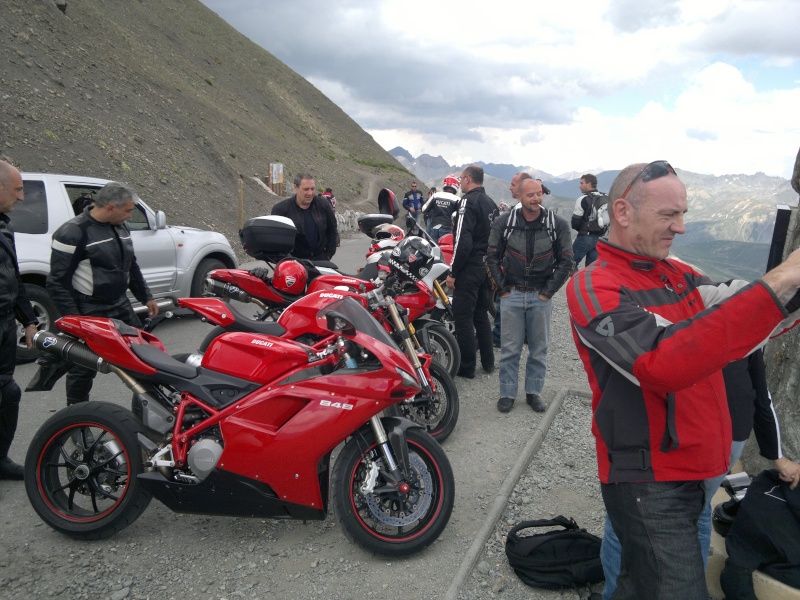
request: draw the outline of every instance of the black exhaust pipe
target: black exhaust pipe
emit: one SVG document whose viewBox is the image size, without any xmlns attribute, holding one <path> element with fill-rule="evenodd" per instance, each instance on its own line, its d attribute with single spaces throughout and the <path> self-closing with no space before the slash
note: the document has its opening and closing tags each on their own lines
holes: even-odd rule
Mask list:
<svg viewBox="0 0 800 600">
<path fill-rule="evenodd" d="M 206 280 L 206 290 L 212 294 L 219 297 L 233 299 L 245 303 L 252 302 L 253 300 L 252 296 L 234 284 L 219 281 L 209 277 Z"/>
<path fill-rule="evenodd" d="M 110 373 L 110 365 L 84 343 L 77 339 L 64 334 L 55 334 L 49 331 L 43 330 L 37 332 L 33 338 L 35 347 L 43 351 L 56 356 L 67 362 L 95 370 L 102 373 Z"/>
</svg>

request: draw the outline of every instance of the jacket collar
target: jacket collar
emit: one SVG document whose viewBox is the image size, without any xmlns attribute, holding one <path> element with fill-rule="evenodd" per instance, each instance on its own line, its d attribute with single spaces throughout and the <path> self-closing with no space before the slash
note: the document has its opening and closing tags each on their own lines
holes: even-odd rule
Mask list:
<svg viewBox="0 0 800 600">
<path fill-rule="evenodd" d="M 598 242 L 597 247 L 599 258 L 610 263 L 622 264 L 636 271 L 648 272 L 655 270 L 657 266 L 661 266 L 673 270 L 675 267 L 669 259 L 657 259 L 632 252 L 601 238 Z"/>
</svg>

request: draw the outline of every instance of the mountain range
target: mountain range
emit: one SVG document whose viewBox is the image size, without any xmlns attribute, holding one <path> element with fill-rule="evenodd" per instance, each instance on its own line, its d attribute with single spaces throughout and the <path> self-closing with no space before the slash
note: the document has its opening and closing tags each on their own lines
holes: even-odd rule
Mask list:
<svg viewBox="0 0 800 600">
<path fill-rule="evenodd" d="M 788 180 L 759 173 L 752 175 L 741 174 L 717 176 L 699 174 L 676 169 L 687 190 L 689 209 L 686 215 L 687 232 L 674 240 L 673 252 L 682 259 L 696 265 L 712 278 L 722 280 L 734 278 L 754 279 L 764 273 L 778 204 L 797 205 L 798 199 Z M 495 201 L 512 203 L 508 189 L 512 176 L 522 170 L 541 180 L 552 193 L 545 197 L 544 205 L 553 209 L 562 216 L 568 218 L 580 193 L 578 185 L 582 173 L 569 173 L 556 176 L 531 166 L 476 162 L 484 168 L 486 191 Z M 466 165 L 451 165 L 441 156 L 421 155 L 415 158 L 401 146 L 388 150 L 400 163 L 428 186 L 440 187 L 443 178 L 450 173 L 459 174 Z M 598 179 L 598 190 L 608 191 L 619 170 L 594 172 Z"/>
</svg>

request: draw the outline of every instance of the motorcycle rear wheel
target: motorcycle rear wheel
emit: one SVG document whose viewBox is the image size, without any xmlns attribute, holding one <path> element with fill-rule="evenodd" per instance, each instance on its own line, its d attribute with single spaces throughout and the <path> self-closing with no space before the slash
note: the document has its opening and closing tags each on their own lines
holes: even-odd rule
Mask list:
<svg viewBox="0 0 800 600">
<path fill-rule="evenodd" d="M 135 521 L 148 506 L 151 496 L 136 479 L 143 470 L 143 459 L 137 436 L 139 423 L 130 411 L 111 403 L 93 401 L 74 405 L 60 411 L 48 419 L 35 434 L 27 453 L 25 463 L 25 485 L 27 494 L 36 513 L 53 529 L 76 539 L 102 539 L 117 533 Z"/>
<path fill-rule="evenodd" d="M 430 323 L 423 326 L 424 331 L 427 333 L 428 347 L 424 348 L 425 352 L 431 354 L 434 359 L 448 370 L 451 375 L 455 377 L 460 367 L 461 359 L 461 352 L 457 341 L 454 335 L 444 324 L 434 323 Z"/>
<path fill-rule="evenodd" d="M 454 479 L 452 469 L 445 453 L 436 441 L 419 429 L 408 429 L 406 433 L 410 467 L 409 477 L 406 481 L 411 489 L 406 495 L 394 489 L 384 476 L 382 454 L 371 433 L 366 437 L 352 438 L 343 448 L 336 461 L 332 475 L 332 501 L 335 515 L 347 537 L 367 551 L 386 557 L 399 557 L 416 553 L 433 543 L 445 528 L 450 517 L 454 501 Z"/>
</svg>

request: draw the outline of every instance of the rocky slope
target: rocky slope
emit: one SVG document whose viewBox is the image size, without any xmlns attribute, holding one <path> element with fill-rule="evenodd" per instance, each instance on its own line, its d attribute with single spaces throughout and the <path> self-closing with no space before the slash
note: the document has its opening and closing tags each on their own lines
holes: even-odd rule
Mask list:
<svg viewBox="0 0 800 600">
<path fill-rule="evenodd" d="M 269 162 L 282 162 L 287 178 L 307 169 L 316 175 L 318 185 L 332 186 L 343 208 L 374 211 L 379 187 L 404 190 L 412 176 L 349 117 L 308 82 L 264 50 L 247 39 L 196 0 L 69 1 L 66 13 L 59 12 L 53 0 L 6 0 L 0 22 L 0 132 L 0 155 L 25 170 L 75 173 L 130 182 L 151 205 L 168 212 L 170 222 L 221 230 L 233 241 L 238 240 L 238 180 L 243 176 L 244 216 L 267 213 L 277 198 L 250 178 L 267 175 Z"/>
</svg>

